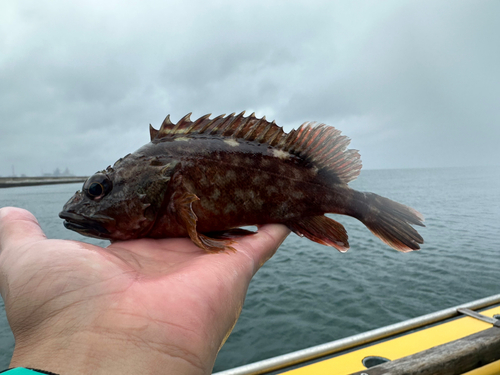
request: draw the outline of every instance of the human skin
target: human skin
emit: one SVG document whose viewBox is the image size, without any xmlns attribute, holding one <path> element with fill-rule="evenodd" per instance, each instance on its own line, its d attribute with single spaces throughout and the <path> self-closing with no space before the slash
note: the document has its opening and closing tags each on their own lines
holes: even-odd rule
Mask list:
<svg viewBox="0 0 500 375">
<path fill-rule="evenodd" d="M 250 281 L 259 268 L 272 256 L 290 231 L 286 227 L 276 224 L 261 226 L 255 235 L 239 238 L 233 246 L 237 252 L 206 253 L 186 238 L 160 239 L 142 239 L 114 243 L 105 248 L 75 241 L 47 240 L 35 217 L 26 210 L 8 207 L 0 209 L 0 291 L 5 303 L 6 314 L 16 341 L 15 348 L 10 367 L 30 367 L 62 374 L 210 374 L 217 354 L 238 319 Z"/>
</svg>

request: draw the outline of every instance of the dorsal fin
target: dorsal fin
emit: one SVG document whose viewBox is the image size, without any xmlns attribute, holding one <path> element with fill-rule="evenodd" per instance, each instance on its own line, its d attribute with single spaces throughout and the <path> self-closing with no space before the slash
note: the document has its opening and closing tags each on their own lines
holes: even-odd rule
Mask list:
<svg viewBox="0 0 500 375">
<path fill-rule="evenodd" d="M 158 134 L 158 130 L 154 129 L 150 123 L 149 125 L 150 135 L 151 141 L 156 138 L 157 134 Z"/>
<path fill-rule="evenodd" d="M 166 117 L 158 131 L 150 127 L 151 141 L 199 134 L 212 135 L 262 143 L 300 157 L 312 163 L 319 169 L 329 173 L 333 173 L 340 181 L 347 183 L 353 180 L 358 176 L 362 166 L 358 151 L 346 148 L 350 142 L 348 137 L 341 135 L 338 129 L 322 124 L 317 125 L 313 122 L 306 122 L 297 129 L 286 133 L 274 122 L 268 122 L 264 117 L 260 119 L 256 118 L 254 113 L 246 117 L 243 112 L 237 115 L 233 114 L 227 116 L 223 115 L 210 119 L 210 114 L 201 117 L 194 122 L 190 120 L 190 113 L 183 117 L 176 125 L 170 121 L 170 116 Z"/>
<path fill-rule="evenodd" d="M 362 165 L 358 150 L 346 149 L 351 140 L 346 136 L 341 135 L 340 130 L 323 124 L 315 125 L 315 122 L 306 122 L 297 129 L 281 137 L 277 147 L 294 154 L 300 156 L 313 163 L 318 169 L 322 169 L 337 176 L 340 181 L 347 183 L 355 179 L 359 175 Z"/>
</svg>

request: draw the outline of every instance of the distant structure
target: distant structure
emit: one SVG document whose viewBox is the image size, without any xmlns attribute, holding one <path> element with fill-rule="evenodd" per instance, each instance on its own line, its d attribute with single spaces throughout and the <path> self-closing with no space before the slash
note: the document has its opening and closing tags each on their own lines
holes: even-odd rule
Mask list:
<svg viewBox="0 0 500 375">
<path fill-rule="evenodd" d="M 44 173 L 43 176 L 46 177 L 68 177 L 73 176 L 75 175 L 70 172 L 69 168 L 66 167 L 66 168 L 62 173 L 59 168 L 56 168 L 53 173 Z"/>
<path fill-rule="evenodd" d="M 75 175 L 70 171 L 68 167 L 66 167 L 61 173 L 61 169 L 58 167 L 51 173 L 43 173 L 43 169 L 41 175 L 43 177 L 74 177 Z M 21 178 L 27 177 L 25 173 L 22 173 L 19 175 L 16 174 L 14 165 L 12 165 L 11 168 L 12 172 L 11 174 L 6 176 L 6 177 L 10 178 L 23 177 Z"/>
</svg>

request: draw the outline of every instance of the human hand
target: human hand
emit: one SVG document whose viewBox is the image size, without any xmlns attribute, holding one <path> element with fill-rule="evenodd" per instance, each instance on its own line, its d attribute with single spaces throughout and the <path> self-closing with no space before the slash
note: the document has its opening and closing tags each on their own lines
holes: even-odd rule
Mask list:
<svg viewBox="0 0 500 375">
<path fill-rule="evenodd" d="M 4 300 L 8 320 L 17 341 L 10 367 L 31 367 L 62 374 L 122 374 L 127 373 L 210 374 L 217 354 L 232 329 L 240 313 L 249 283 L 254 274 L 274 253 L 290 231 L 283 226 L 276 224 L 262 226 L 255 235 L 243 237 L 232 246 L 238 251 L 209 254 L 198 248 L 187 238 L 163 239 L 159 240 L 145 239 L 114 243 L 105 248 L 75 241 L 47 240 L 34 216 L 27 211 L 14 208 L 1 208 L 0 216 L 0 291 Z"/>
</svg>

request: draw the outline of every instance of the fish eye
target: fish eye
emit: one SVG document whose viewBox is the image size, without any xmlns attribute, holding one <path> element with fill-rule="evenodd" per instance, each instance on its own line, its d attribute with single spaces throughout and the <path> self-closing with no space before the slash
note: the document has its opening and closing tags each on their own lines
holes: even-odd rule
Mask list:
<svg viewBox="0 0 500 375">
<path fill-rule="evenodd" d="M 83 191 L 87 197 L 93 200 L 98 200 L 102 198 L 109 193 L 112 189 L 112 182 L 106 174 L 98 173 L 88 178 L 84 184 Z"/>
</svg>

